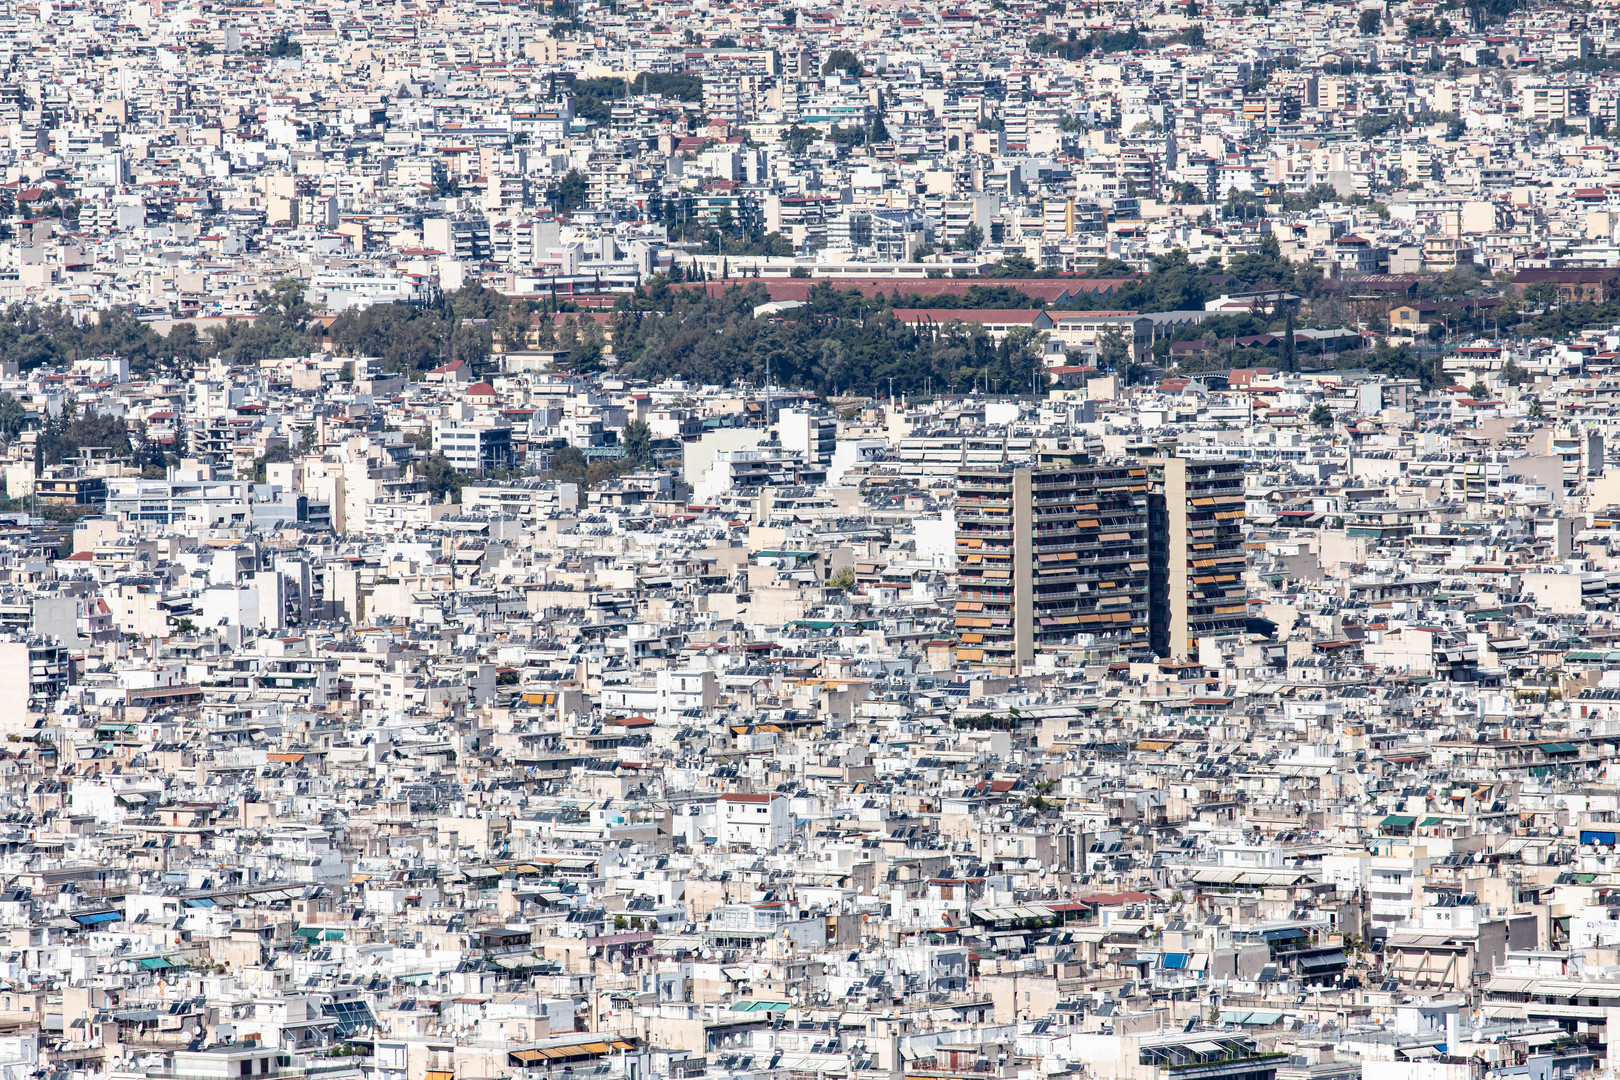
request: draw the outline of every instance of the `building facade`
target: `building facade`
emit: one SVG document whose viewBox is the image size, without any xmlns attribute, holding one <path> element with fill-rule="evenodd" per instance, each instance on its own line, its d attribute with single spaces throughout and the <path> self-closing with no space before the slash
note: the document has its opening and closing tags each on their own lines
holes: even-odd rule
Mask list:
<svg viewBox="0 0 1620 1080">
<path fill-rule="evenodd" d="M 1150 458 L 1145 460 L 1151 480 L 1150 511 L 1150 549 L 1151 641 L 1155 654 L 1178 660 L 1196 659 L 1199 638 L 1234 636 L 1244 630 L 1246 617 L 1245 551 L 1242 531 L 1245 509 L 1243 464 L 1236 461 L 1195 461 L 1179 458 Z"/>
<path fill-rule="evenodd" d="M 958 474 L 957 545 L 960 596 L 957 604 L 958 660 L 1016 673 L 1042 649 L 1095 647 L 1146 657 L 1148 650 L 1148 469 L 1139 463 L 1091 464 L 1078 457 L 1045 456 L 1033 465 L 962 469 Z"/>
</svg>

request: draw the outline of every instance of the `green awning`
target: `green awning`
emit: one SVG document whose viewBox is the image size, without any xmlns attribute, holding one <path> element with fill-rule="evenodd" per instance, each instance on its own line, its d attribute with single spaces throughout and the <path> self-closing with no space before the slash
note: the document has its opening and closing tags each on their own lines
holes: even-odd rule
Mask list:
<svg viewBox="0 0 1620 1080">
<path fill-rule="evenodd" d="M 142 970 L 150 971 L 167 970 L 176 966 L 165 958 L 159 957 L 150 957 L 140 960 L 139 965 Z"/>
<path fill-rule="evenodd" d="M 1417 820 L 1416 815 L 1395 815 L 1391 814 L 1380 822 L 1381 827 L 1388 828 L 1406 828 L 1412 826 Z"/>
<path fill-rule="evenodd" d="M 1549 755 L 1574 754 L 1580 752 L 1576 746 L 1568 742 L 1559 741 L 1537 744 L 1537 748 Z"/>
<path fill-rule="evenodd" d="M 1420 827 L 1426 827 L 1443 824 L 1445 819 L 1435 816 L 1430 816 L 1425 818 L 1419 823 Z"/>
</svg>

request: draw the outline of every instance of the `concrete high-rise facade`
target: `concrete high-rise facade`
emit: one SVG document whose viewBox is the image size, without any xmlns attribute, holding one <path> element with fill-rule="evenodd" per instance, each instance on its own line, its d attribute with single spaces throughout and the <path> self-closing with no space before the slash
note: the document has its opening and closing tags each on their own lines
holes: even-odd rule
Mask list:
<svg viewBox="0 0 1620 1080">
<path fill-rule="evenodd" d="M 1097 463 L 1080 456 L 1045 454 L 1033 462 L 961 469 L 957 473 L 956 544 L 959 595 L 956 607 L 957 660 L 1001 672 L 1018 673 L 1042 651 L 1087 652 L 1086 659 L 1196 659 L 1199 640 L 1241 634 L 1246 616 L 1243 473 L 1241 463 L 1156 457 Z"/>
<path fill-rule="evenodd" d="M 1228 637 L 1241 633 L 1245 627 L 1247 594 L 1245 581 L 1246 557 L 1243 534 L 1245 508 L 1243 464 L 1236 461 L 1194 461 L 1171 457 L 1143 458 L 1149 473 L 1151 646 L 1157 655 L 1180 661 L 1197 659 L 1199 639 Z"/>
<path fill-rule="evenodd" d="M 1092 463 L 1078 457 L 1046 455 L 1028 464 L 959 470 L 956 514 L 959 597 L 957 605 L 958 660 L 1012 673 L 1033 661 L 1038 650 L 1094 649 L 1101 654 L 1146 657 L 1149 653 L 1148 572 L 1148 467 L 1140 462 Z"/>
</svg>

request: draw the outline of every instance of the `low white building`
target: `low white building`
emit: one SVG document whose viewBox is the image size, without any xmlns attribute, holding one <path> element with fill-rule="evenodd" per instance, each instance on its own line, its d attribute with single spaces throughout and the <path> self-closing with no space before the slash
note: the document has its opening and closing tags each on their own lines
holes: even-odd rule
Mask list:
<svg viewBox="0 0 1620 1080">
<path fill-rule="evenodd" d="M 720 843 L 753 846 L 774 849 L 787 844 L 793 836 L 793 824 L 788 796 L 776 794 L 728 793 L 720 796 L 717 807 L 717 832 Z"/>
</svg>

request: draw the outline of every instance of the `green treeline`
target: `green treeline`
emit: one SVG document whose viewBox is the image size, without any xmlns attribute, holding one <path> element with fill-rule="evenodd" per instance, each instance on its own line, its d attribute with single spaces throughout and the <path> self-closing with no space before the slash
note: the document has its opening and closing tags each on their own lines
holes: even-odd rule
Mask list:
<svg viewBox="0 0 1620 1080">
<path fill-rule="evenodd" d="M 720 289 L 690 287 L 657 276 L 602 316 L 582 315 L 566 304 L 515 301 L 475 283 L 425 304 L 393 304 L 351 309 L 333 318 L 316 318 L 299 281 L 282 281 L 257 297 L 256 319 L 228 322 L 200 334 L 183 322 L 163 336 L 122 308 L 77 325 L 59 309 L 17 306 L 0 311 L 0 359 L 23 367 L 66 366 L 81 356 L 126 355 L 136 376 L 189 376 L 196 365 L 215 355 L 237 364 L 330 350 L 340 356 L 379 356 L 390 371 L 416 376 L 451 359 L 482 365 L 497 344 L 557 350 L 560 369 L 589 374 L 610 365 L 627 376 L 655 381 L 673 376 L 715 384 L 771 381 L 828 396 L 885 394 L 902 391 L 1027 393 L 1045 387 L 1046 372 L 1037 335 L 1026 330 L 997 341 L 979 325 L 951 317 L 952 310 L 1043 306 L 1007 284 L 972 285 L 961 294 L 916 295 L 899 283 L 887 294 L 867 296 L 820 282 L 802 307 L 752 316 L 771 297 L 760 279 L 741 279 Z M 1316 268 L 1288 262 L 1270 242 L 1225 264 L 1194 264 L 1179 250 L 1157 258 L 1147 274 L 1134 274 L 1126 264 L 1105 261 L 1090 277 L 1115 279 L 1106 293 L 1081 293 L 1067 309 L 1160 311 L 1202 309 L 1209 298 L 1242 289 L 1285 289 L 1327 305 L 1318 316 L 1340 326 L 1345 313 L 1333 311 Z M 1179 334 L 1223 339 L 1283 330 L 1283 314 L 1274 312 L 1204 323 Z M 1380 370 L 1433 381 L 1435 367 L 1403 350 L 1385 348 L 1344 358 Z M 1529 325 L 1540 334 L 1565 325 L 1620 315 L 1615 305 L 1574 305 L 1535 315 Z M 940 314 L 928 327 L 911 326 L 893 316 L 896 308 L 933 308 Z M 1131 380 L 1153 375 L 1108 349 L 1103 356 Z M 1263 352 L 1210 358 L 1239 366 L 1266 363 Z"/>
</svg>

